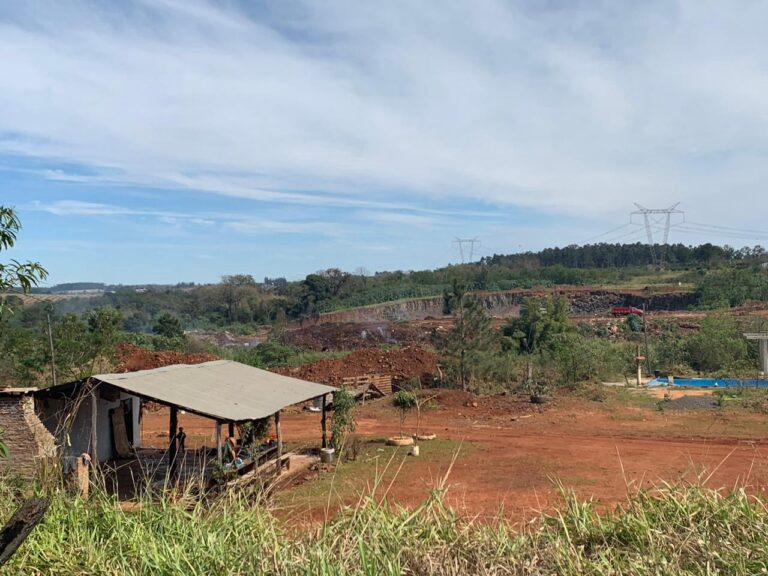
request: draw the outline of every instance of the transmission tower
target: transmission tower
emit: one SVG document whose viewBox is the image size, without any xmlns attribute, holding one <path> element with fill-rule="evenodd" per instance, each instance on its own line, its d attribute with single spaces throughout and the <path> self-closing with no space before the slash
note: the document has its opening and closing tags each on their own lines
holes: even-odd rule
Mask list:
<svg viewBox="0 0 768 576">
<path fill-rule="evenodd" d="M 644 223 L 653 265 L 663 269 L 663 261 L 673 214 L 682 214 L 683 223 L 685 220 L 684 211 L 677 209 L 679 202 L 667 208 L 661 209 L 648 209 L 637 203 L 633 203 L 639 209 L 630 213 L 630 222 L 633 223 L 633 217 L 637 215 L 642 215 Z M 663 226 L 663 241 L 661 244 L 661 253 L 657 256 L 655 248 L 655 243 L 653 235 L 653 228 Z"/>
<path fill-rule="evenodd" d="M 467 239 L 455 238 L 453 243 L 458 245 L 459 250 L 461 258 L 462 264 L 466 263 L 467 261 L 471 262 L 473 260 L 475 245 L 480 245 L 480 241 L 476 236 L 475 238 Z M 468 250 L 468 261 L 465 257 L 465 250 Z"/>
</svg>

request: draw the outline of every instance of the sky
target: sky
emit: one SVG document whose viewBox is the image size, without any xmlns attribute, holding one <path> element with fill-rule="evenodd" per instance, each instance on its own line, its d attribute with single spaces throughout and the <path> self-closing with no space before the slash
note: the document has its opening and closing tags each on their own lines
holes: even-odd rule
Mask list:
<svg viewBox="0 0 768 576">
<path fill-rule="evenodd" d="M 186 0 L 32 1 L 0 3 L 0 205 L 15 206 L 24 224 L 17 247 L 0 257 L 40 261 L 50 272 L 49 284 L 78 281 L 117 283 L 214 282 L 223 274 L 297 278 L 323 268 L 383 270 L 432 268 L 461 260 L 455 238 L 478 238 L 473 257 L 594 241 L 645 241 L 646 233 L 633 203 L 656 209 L 680 203 L 668 238 L 675 243 L 767 244 L 765 182 L 768 175 L 768 4 L 761 2 L 659 1 L 508 1 L 480 0 L 256 2 Z M 651 230 L 660 238 L 662 226 L 654 215 Z"/>
</svg>

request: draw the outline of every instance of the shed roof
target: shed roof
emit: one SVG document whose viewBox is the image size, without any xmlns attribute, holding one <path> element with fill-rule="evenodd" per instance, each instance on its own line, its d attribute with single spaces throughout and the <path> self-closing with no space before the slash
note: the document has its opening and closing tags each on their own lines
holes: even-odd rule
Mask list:
<svg viewBox="0 0 768 576">
<path fill-rule="evenodd" d="M 8 387 L 6 388 L 0 388 L 0 395 L 22 395 L 31 394 L 37 392 L 39 388 L 33 387 L 20 387 L 16 388 L 12 387 Z"/>
<path fill-rule="evenodd" d="M 220 420 L 237 421 L 265 418 L 288 406 L 306 401 L 333 392 L 336 388 L 277 374 L 232 361 L 221 360 L 192 365 L 180 364 L 149 370 L 117 374 L 103 374 L 92 376 L 93 380 L 104 382 L 128 392 Z"/>
</svg>

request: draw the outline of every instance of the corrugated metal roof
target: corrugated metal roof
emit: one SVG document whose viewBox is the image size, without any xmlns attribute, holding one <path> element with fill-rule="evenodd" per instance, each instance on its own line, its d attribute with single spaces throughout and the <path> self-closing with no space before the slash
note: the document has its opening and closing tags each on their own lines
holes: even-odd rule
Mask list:
<svg viewBox="0 0 768 576">
<path fill-rule="evenodd" d="M 277 374 L 232 361 L 219 360 L 193 365 L 184 364 L 128 373 L 94 375 L 93 379 L 110 384 L 129 392 L 221 420 L 242 421 L 267 417 L 287 406 L 299 403 L 333 392 L 336 388 Z"/>
</svg>

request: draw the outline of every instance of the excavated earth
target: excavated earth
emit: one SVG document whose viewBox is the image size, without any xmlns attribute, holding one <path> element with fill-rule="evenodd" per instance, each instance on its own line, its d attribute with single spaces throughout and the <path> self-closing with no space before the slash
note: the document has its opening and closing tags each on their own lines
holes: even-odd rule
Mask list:
<svg viewBox="0 0 768 576">
<path fill-rule="evenodd" d="M 435 355 L 425 349 L 414 347 L 408 347 L 400 349 L 383 350 L 375 349 L 363 349 L 355 351 L 342 358 L 326 359 L 297 367 L 277 368 L 271 370 L 277 373 L 324 384 L 341 385 L 344 378 L 372 374 L 390 375 L 396 380 L 418 379 L 426 383 L 431 382 L 435 376 L 439 374 Z"/>
<path fill-rule="evenodd" d="M 198 364 L 220 359 L 217 356 L 205 353 L 198 353 L 188 354 L 171 351 L 154 352 L 126 343 L 120 343 L 118 347 L 116 372 L 121 373 L 152 369 L 178 364 Z"/>
</svg>

